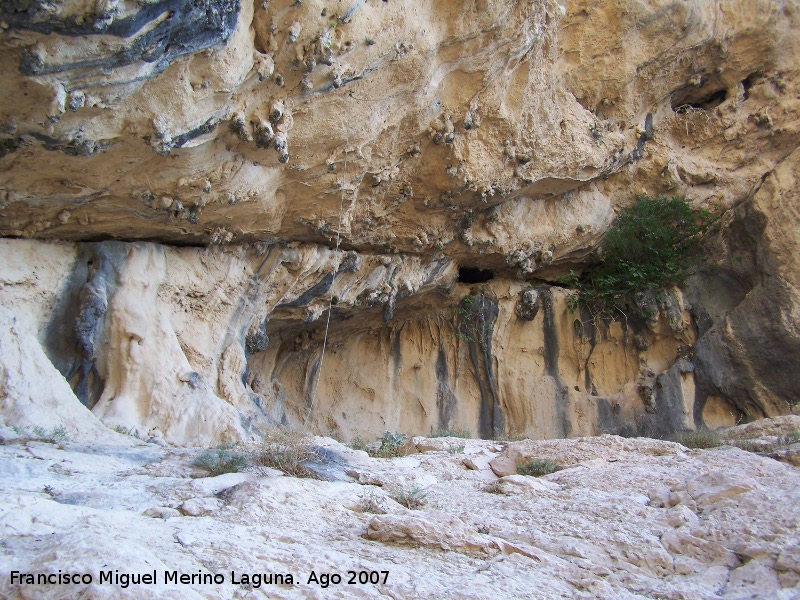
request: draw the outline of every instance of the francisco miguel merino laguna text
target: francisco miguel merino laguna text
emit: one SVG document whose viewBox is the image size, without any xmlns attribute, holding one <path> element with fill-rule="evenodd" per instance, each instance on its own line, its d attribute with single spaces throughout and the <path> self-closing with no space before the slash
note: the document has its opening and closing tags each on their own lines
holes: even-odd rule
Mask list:
<svg viewBox="0 0 800 600">
<path fill-rule="evenodd" d="M 94 575 L 87 573 L 65 573 L 58 569 L 58 573 L 26 573 L 18 571 L 11 571 L 11 584 L 38 585 L 72 585 L 79 584 L 88 585 L 94 583 Z M 107 571 L 100 570 L 98 583 L 116 585 L 124 589 L 132 585 L 157 585 L 159 581 L 157 570 L 147 573 L 120 573 L 119 570 Z M 260 573 L 238 573 L 231 570 L 229 583 L 235 585 L 250 585 L 254 588 L 258 588 L 262 585 L 294 585 L 294 577 L 290 574 Z M 224 575 L 219 573 L 214 574 L 198 572 L 189 574 L 164 570 L 162 580 L 164 584 L 207 585 L 221 585 L 227 582 Z"/>
</svg>

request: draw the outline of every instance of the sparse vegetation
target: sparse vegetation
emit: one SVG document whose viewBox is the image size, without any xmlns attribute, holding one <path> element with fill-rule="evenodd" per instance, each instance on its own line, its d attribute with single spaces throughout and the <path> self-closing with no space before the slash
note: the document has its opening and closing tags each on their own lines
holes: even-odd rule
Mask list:
<svg viewBox="0 0 800 600">
<path fill-rule="evenodd" d="M 358 434 L 351 440 L 350 447 L 355 450 L 367 451 L 369 447 L 369 441 L 365 438 Z"/>
<path fill-rule="evenodd" d="M 377 458 L 390 458 L 404 456 L 411 453 L 410 447 L 410 442 L 408 436 L 402 433 L 396 432 L 385 431 L 383 435 L 379 440 L 381 444 L 376 448 L 371 448 L 367 450 L 370 455 Z"/>
<path fill-rule="evenodd" d="M 449 445 L 448 448 L 448 453 L 451 454 L 462 454 L 465 448 L 465 444 L 455 444 L 453 445 Z"/>
<path fill-rule="evenodd" d="M 303 432 L 295 431 L 285 427 L 280 427 L 268 431 L 261 446 L 256 450 L 253 460 L 256 465 L 277 469 L 288 475 L 298 477 L 314 477 L 313 473 L 302 463 L 319 459 L 319 455 L 313 444 L 313 438 L 308 434 Z"/>
<path fill-rule="evenodd" d="M 34 426 L 31 431 L 23 427 L 14 426 L 12 429 L 18 436 L 32 440 L 36 440 L 54 444 L 62 444 L 70 441 L 70 436 L 68 430 L 63 426 L 59 426 L 48 430 L 40 426 Z"/>
<path fill-rule="evenodd" d="M 708 430 L 698 430 L 696 431 L 687 431 L 678 433 L 674 438 L 674 441 L 688 448 L 699 449 L 706 449 L 720 446 L 721 442 L 720 436 L 716 431 Z"/>
<path fill-rule="evenodd" d="M 517 465 L 517 473 L 522 475 L 539 477 L 553 473 L 559 470 L 559 465 L 551 460 L 543 459 L 532 459 Z"/>
<path fill-rule="evenodd" d="M 458 438 L 471 439 L 472 437 L 471 431 L 466 429 L 463 430 L 459 429 L 441 429 L 434 431 L 432 427 L 429 437 L 431 438 L 454 437 Z"/>
<path fill-rule="evenodd" d="M 476 305 L 477 296 L 467 295 L 462 298 L 459 304 L 458 310 L 459 330 L 456 334 L 457 338 L 470 342 L 477 343 L 482 346 L 486 342 L 487 334 L 491 332 L 491 325 L 486 323 L 482 308 Z"/>
<path fill-rule="evenodd" d="M 700 238 L 708 229 L 712 221 L 709 212 L 693 210 L 685 198 L 677 197 L 669 198 L 640 196 L 634 204 L 622 210 L 604 238 L 600 253 L 593 255 L 590 263 L 581 275 L 571 270 L 568 276 L 559 279 L 560 283 L 577 291 L 570 304 L 573 311 L 583 307 L 594 318 L 614 318 L 624 313 L 623 306 L 635 292 L 656 291 L 681 283 L 698 259 Z"/>
<path fill-rule="evenodd" d="M 382 497 L 377 495 L 375 489 L 373 487 L 360 495 L 358 506 L 361 512 L 373 514 L 385 514 L 386 512 L 381 501 Z"/>
<path fill-rule="evenodd" d="M 399 487 L 391 488 L 390 493 L 391 497 L 397 502 L 407 508 L 413 510 L 417 510 L 426 504 L 427 500 L 427 494 L 423 488 L 416 486 L 409 488 Z"/>
<path fill-rule="evenodd" d="M 139 439 L 139 435 L 134 426 L 128 429 L 121 425 L 114 426 L 114 431 L 122 435 L 127 435 Z"/>
<path fill-rule="evenodd" d="M 210 449 L 205 451 L 197 457 L 194 464 L 208 471 L 214 475 L 218 475 L 226 473 L 240 472 L 248 466 L 248 461 L 245 454 L 235 451 L 234 447 L 226 446 L 222 446 L 215 449 Z"/>
<path fill-rule="evenodd" d="M 772 452 L 781 448 L 800 442 L 800 432 L 793 430 L 786 435 L 778 436 L 772 441 L 765 439 L 744 439 L 731 441 L 730 444 L 743 450 L 754 453 L 765 452 Z"/>
<path fill-rule="evenodd" d="M 503 445 L 513 442 L 517 442 L 526 440 L 531 438 L 524 434 L 515 434 L 506 437 L 495 439 L 496 443 Z"/>
<path fill-rule="evenodd" d="M 58 426 L 46 431 L 40 427 L 35 427 L 33 431 L 37 438 L 43 441 L 55 444 L 67 443 L 70 439 L 69 433 L 64 426 Z"/>
</svg>

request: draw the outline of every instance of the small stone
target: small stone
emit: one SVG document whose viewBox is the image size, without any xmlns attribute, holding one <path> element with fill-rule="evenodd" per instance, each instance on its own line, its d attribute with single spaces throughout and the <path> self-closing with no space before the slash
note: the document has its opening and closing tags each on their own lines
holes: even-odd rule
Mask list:
<svg viewBox="0 0 800 600">
<path fill-rule="evenodd" d="M 640 334 L 636 334 L 634 337 L 634 344 L 637 350 L 641 352 L 648 350 L 649 346 L 649 341 L 645 337 Z"/>
<path fill-rule="evenodd" d="M 516 315 L 521 319 L 527 321 L 533 321 L 538 313 L 540 305 L 540 296 L 538 290 L 530 289 L 521 292 L 518 299 L 515 309 Z"/>
<path fill-rule="evenodd" d="M 274 139 L 275 137 L 274 131 L 272 125 L 266 121 L 260 121 L 254 125 L 254 139 L 258 148 L 267 148 Z"/>
<path fill-rule="evenodd" d="M 196 372 L 188 372 L 180 376 L 181 381 L 188 384 L 192 389 L 196 389 L 200 386 L 201 380 L 200 375 Z"/>
<path fill-rule="evenodd" d="M 203 498 L 193 498 L 182 503 L 179 507 L 179 509 L 184 515 L 193 517 L 204 516 L 216 511 L 224 504 L 220 499 L 211 497 L 205 497 Z"/>
<path fill-rule="evenodd" d="M 289 28 L 288 38 L 289 42 L 293 43 L 297 41 L 302 30 L 302 26 L 299 22 L 295 21 Z"/>
<path fill-rule="evenodd" d="M 287 147 L 287 138 L 285 134 L 281 133 L 275 136 L 273 147 L 274 147 L 275 151 L 281 154 L 284 154 Z"/>
<path fill-rule="evenodd" d="M 490 466 L 493 472 L 499 477 L 503 477 L 517 474 L 517 464 L 515 459 L 504 454 L 495 458 L 490 462 Z"/>
<path fill-rule="evenodd" d="M 472 129 L 472 128 L 474 124 L 472 113 L 471 111 L 467 111 L 466 115 L 465 116 L 463 124 L 465 129 L 468 130 Z"/>
<path fill-rule="evenodd" d="M 74 112 L 85 105 L 85 96 L 83 92 L 73 91 L 69 95 L 67 104 L 70 110 Z"/>
<path fill-rule="evenodd" d="M 285 104 L 281 101 L 275 101 L 272 105 L 270 111 L 270 115 L 269 117 L 271 121 L 275 122 L 279 121 L 282 117 L 284 113 L 285 109 Z"/>
<path fill-rule="evenodd" d="M 144 511 L 143 515 L 148 517 L 166 519 L 176 517 L 181 517 L 182 515 L 179 511 L 173 508 L 165 507 L 153 507 Z"/>
</svg>

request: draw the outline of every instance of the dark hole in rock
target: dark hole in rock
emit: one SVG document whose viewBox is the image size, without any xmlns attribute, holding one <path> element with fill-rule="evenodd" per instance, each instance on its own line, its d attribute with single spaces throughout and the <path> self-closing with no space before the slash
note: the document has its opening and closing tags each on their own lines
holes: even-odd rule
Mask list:
<svg viewBox="0 0 800 600">
<path fill-rule="evenodd" d="M 479 283 L 491 280 L 494 278 L 494 271 L 471 267 L 459 267 L 458 280 L 461 283 Z"/>
<path fill-rule="evenodd" d="M 721 105 L 727 98 L 728 94 L 726 89 L 720 89 L 710 92 L 701 88 L 690 87 L 688 88 L 683 88 L 674 92 L 671 101 L 671 106 L 674 111 L 680 113 L 685 112 L 689 109 L 696 109 L 709 110 Z"/>
<path fill-rule="evenodd" d="M 756 72 L 749 74 L 746 78 L 741 81 L 743 88 L 744 93 L 742 99 L 747 100 L 749 96 L 749 92 L 758 79 L 762 77 L 761 73 Z"/>
</svg>

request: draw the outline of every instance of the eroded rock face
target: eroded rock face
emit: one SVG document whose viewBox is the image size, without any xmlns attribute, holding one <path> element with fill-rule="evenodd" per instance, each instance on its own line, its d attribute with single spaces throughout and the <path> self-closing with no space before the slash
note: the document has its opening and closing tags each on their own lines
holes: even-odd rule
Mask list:
<svg viewBox="0 0 800 600">
<path fill-rule="evenodd" d="M 677 373 L 677 387 L 659 390 L 656 418 L 665 432 L 692 425 L 689 391 L 680 383 L 690 368 L 669 367 L 680 348 L 693 340 L 692 328 L 677 333 L 669 329 L 666 314 L 638 335 L 648 338 L 647 350 L 637 350 L 631 331 L 621 321 L 590 328 L 568 309 L 566 291 L 548 287 L 541 289 L 541 308 L 531 321 L 518 315 L 519 299 L 529 292 L 521 281 L 495 280 L 470 287 L 457 282 L 456 265 L 445 258 L 392 255 L 362 257 L 358 262 L 341 262 L 335 278 L 327 269 L 335 254 L 324 247 L 298 244 L 257 249 L 178 249 L 156 244 L 107 242 L 74 246 L 4 239 L 2 247 L 21 261 L 4 269 L 0 298 L 25 316 L 30 309 L 30 340 L 42 354 L 57 357 L 49 372 L 70 395 L 112 428 L 182 444 L 247 439 L 276 424 L 304 425 L 346 437 L 388 429 L 412 432 L 465 429 L 484 438 L 526 433 L 538 438 L 637 431 L 644 411 L 640 389 L 657 372 Z M 330 297 L 335 298 L 323 363 L 322 352 Z M 43 298 L 39 306 L 15 306 L 15 298 Z"/>
<path fill-rule="evenodd" d="M 752 417 L 782 414 L 796 402 L 793 395 L 793 373 L 800 357 L 800 237 L 796 226 L 800 207 L 797 173 L 800 162 L 800 154 L 796 150 L 771 171 L 749 199 L 733 212 L 731 225 L 719 241 L 720 246 L 727 245 L 726 260 L 718 260 L 718 272 L 703 274 L 710 280 L 708 288 L 698 281 L 698 296 L 720 315 L 701 339 L 696 352 L 701 371 L 704 395 L 722 395 L 731 400 L 738 410 Z M 748 352 L 745 348 L 759 348 L 759 352 Z"/>
<path fill-rule="evenodd" d="M 792 375 L 798 362 L 797 188 L 799 24 L 797 2 L 614 2 L 414 2 L 355 1 L 339 6 L 313 1 L 167 0 L 155 3 L 4 3 L 0 8 L 0 236 L 69 241 L 69 246 L 4 241 L 2 302 L 17 318 L 30 321 L 46 355 L 80 402 L 109 425 L 178 443 L 246 438 L 283 421 L 343 435 L 463 427 L 485 437 L 526 432 L 537 437 L 711 427 L 788 412 L 796 401 Z M 644 297 L 651 317 L 598 325 L 570 311 L 555 278 L 582 264 L 597 246 L 617 210 L 640 193 L 682 195 L 719 216 L 719 229 L 708 242 L 707 261 L 685 291 Z M 459 266 L 487 274 L 481 282 L 458 282 Z M 61 274 L 39 280 L 56 254 Z M 322 345 L 329 308 L 332 314 L 324 363 Z M 11 276 L 21 263 L 26 281 Z"/>
</svg>

